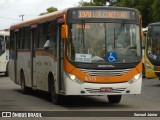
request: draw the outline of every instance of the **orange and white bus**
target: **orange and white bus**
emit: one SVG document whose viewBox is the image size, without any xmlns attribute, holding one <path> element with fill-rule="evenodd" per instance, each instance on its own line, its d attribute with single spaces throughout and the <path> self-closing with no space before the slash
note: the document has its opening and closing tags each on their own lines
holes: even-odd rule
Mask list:
<svg viewBox="0 0 160 120">
<path fill-rule="evenodd" d="M 22 92 L 26 92 L 27 88 L 31 88 L 35 90 L 40 90 L 47 91 L 51 93 L 53 103 L 58 104 L 62 95 L 103 95 L 108 96 L 109 103 L 119 103 L 123 94 L 141 94 L 142 72 L 141 40 L 141 29 L 139 13 L 137 10 L 129 8 L 107 7 L 76 7 L 74 8 L 69 8 L 65 10 L 54 12 L 29 21 L 27 21 L 11 26 L 10 56 L 10 60 L 9 64 L 10 68 L 10 79 L 21 86 Z"/>
<path fill-rule="evenodd" d="M 9 31 L 1 30 L 0 33 L 0 73 L 5 73 L 6 76 L 8 76 L 8 69 L 9 55 Z"/>
</svg>

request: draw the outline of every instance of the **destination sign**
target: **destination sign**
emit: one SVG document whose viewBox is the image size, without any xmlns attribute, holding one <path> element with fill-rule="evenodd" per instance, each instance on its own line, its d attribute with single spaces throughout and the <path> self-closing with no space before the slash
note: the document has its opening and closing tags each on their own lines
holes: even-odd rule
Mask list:
<svg viewBox="0 0 160 120">
<path fill-rule="evenodd" d="M 76 10 L 78 11 L 73 11 L 72 13 L 73 19 L 77 19 L 90 18 L 104 18 L 109 19 L 107 18 L 114 19 L 135 19 L 135 13 L 131 11 L 125 11 L 109 10 Z"/>
</svg>

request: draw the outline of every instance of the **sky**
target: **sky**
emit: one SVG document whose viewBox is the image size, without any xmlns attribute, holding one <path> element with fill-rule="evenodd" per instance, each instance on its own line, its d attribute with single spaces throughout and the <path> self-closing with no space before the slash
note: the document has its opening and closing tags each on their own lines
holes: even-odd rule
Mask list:
<svg viewBox="0 0 160 120">
<path fill-rule="evenodd" d="M 32 19 L 38 17 L 39 14 L 47 11 L 45 10 L 50 7 L 55 7 L 59 10 L 61 10 L 70 7 L 74 7 L 78 5 L 78 2 L 82 1 L 80 0 L 0 0 L 0 30 L 7 29 L 12 25 L 16 23 L 18 23 L 22 21 L 22 17 L 20 17 L 20 15 L 24 15 L 23 19 L 26 20 Z M 91 1 L 89 0 L 82 0 L 85 1 Z"/>
</svg>

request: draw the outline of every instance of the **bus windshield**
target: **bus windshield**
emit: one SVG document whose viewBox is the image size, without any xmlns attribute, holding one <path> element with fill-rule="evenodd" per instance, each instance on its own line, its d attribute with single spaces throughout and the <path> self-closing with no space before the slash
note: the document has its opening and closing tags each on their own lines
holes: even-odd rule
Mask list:
<svg viewBox="0 0 160 120">
<path fill-rule="evenodd" d="M 159 53 L 160 55 L 160 26 L 153 26 L 151 30 L 149 27 L 148 36 L 147 49 L 147 53 L 149 57 L 150 58 L 155 60 L 159 60 L 160 56 Z"/>
<path fill-rule="evenodd" d="M 97 63 L 103 62 L 101 63 L 110 62 L 124 63 L 126 62 L 130 63 L 131 62 L 138 62 L 141 60 L 140 39 L 140 26 L 135 24 L 126 24 L 124 20 L 122 23 L 95 23 L 71 24 L 69 30 L 69 39 L 67 43 L 67 55 L 69 60 L 76 62 L 82 62 Z"/>
<path fill-rule="evenodd" d="M 4 51 L 5 50 L 4 45 L 5 47 L 4 42 L 4 36 L 0 36 L 0 51 Z"/>
</svg>

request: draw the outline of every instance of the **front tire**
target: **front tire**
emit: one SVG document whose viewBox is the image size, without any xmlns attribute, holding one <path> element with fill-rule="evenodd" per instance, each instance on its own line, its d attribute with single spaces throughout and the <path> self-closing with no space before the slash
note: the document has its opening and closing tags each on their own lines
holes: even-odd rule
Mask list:
<svg viewBox="0 0 160 120">
<path fill-rule="evenodd" d="M 122 95 L 108 95 L 107 98 L 108 96 L 109 103 L 119 103 L 121 100 Z"/>
<path fill-rule="evenodd" d="M 50 83 L 50 90 L 52 102 L 55 104 L 60 104 L 61 102 L 61 96 L 60 95 L 56 93 L 56 89 L 54 79 L 52 79 Z"/>
<path fill-rule="evenodd" d="M 142 72 L 143 78 L 145 78 L 145 67 L 143 63 L 143 67 Z"/>
</svg>

